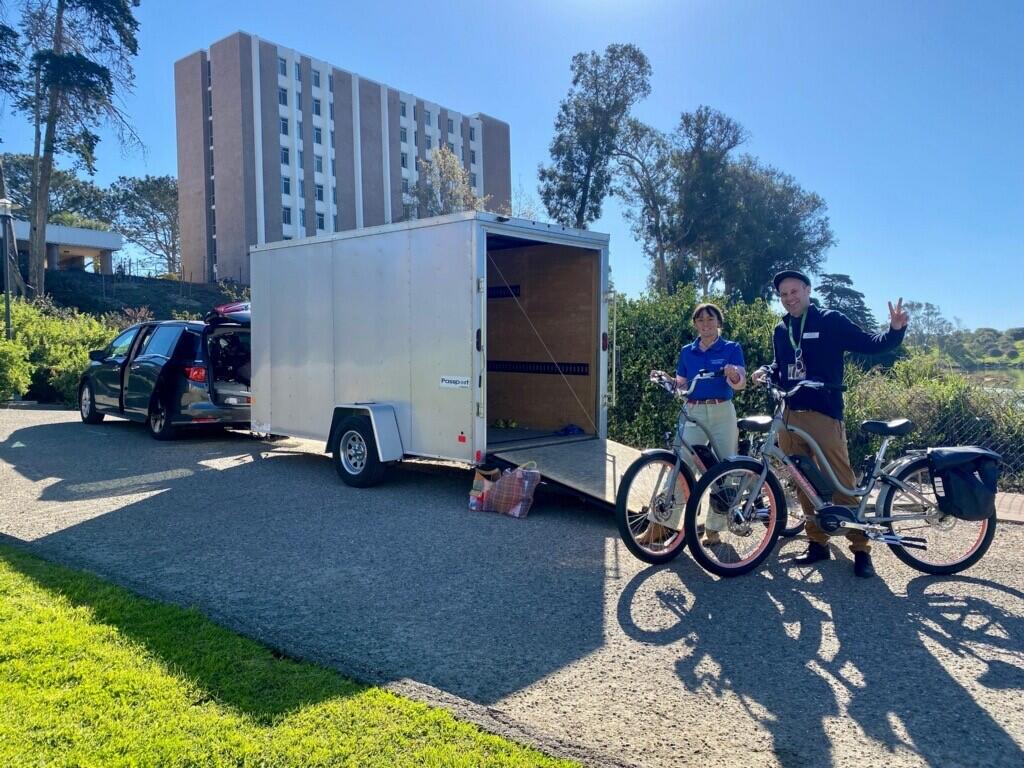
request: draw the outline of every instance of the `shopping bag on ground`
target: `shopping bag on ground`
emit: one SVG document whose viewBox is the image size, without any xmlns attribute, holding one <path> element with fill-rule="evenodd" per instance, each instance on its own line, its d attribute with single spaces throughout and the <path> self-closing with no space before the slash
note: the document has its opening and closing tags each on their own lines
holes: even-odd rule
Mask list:
<svg viewBox="0 0 1024 768">
<path fill-rule="evenodd" d="M 500 470 L 496 469 L 487 469 L 477 468 L 474 474 L 474 478 L 471 490 L 469 496 L 469 509 L 472 511 L 484 511 L 487 498 L 501 474 Z"/>
<path fill-rule="evenodd" d="M 516 518 L 525 518 L 532 504 L 535 490 L 541 478 L 535 462 L 530 462 L 520 467 L 504 471 L 486 495 L 484 510 L 502 513 Z"/>
</svg>

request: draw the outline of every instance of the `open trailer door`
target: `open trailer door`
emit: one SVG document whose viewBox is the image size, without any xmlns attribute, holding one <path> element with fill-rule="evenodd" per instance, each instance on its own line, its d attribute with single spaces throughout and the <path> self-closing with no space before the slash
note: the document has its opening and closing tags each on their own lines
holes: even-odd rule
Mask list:
<svg viewBox="0 0 1024 768">
<path fill-rule="evenodd" d="M 515 465 L 521 465 L 533 461 L 544 478 L 598 502 L 613 505 L 623 475 L 628 468 L 642 454 L 638 450 L 611 440 L 596 438 L 585 438 L 572 442 L 564 442 L 498 451 L 492 454 L 495 459 Z"/>
</svg>

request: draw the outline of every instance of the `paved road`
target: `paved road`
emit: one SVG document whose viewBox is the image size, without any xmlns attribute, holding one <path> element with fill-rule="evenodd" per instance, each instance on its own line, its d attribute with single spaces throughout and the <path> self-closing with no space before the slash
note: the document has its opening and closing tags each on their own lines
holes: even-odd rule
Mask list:
<svg viewBox="0 0 1024 768">
<path fill-rule="evenodd" d="M 342 486 L 315 445 L 293 441 L 266 443 L 240 435 L 155 443 L 140 428 L 117 420 L 87 428 L 68 412 L 0 410 L 0 540 L 21 544 L 46 557 L 90 569 L 142 593 L 197 606 L 216 620 L 284 650 L 446 705 L 495 729 L 598 764 L 773 766 L 1021 766 L 1024 741 L 1024 526 L 1003 525 L 987 558 L 962 578 L 921 577 L 882 551 L 876 559 L 881 578 L 857 583 L 844 556 L 810 572 L 785 565 L 801 545 L 789 543 L 764 572 L 721 583 L 708 577 L 685 555 L 667 568 L 642 568 L 618 542 L 612 519 L 599 511 L 553 497 L 542 498 L 526 522 L 464 510 L 469 476 L 458 469 L 401 469 L 382 487 L 362 492 Z"/>
</svg>

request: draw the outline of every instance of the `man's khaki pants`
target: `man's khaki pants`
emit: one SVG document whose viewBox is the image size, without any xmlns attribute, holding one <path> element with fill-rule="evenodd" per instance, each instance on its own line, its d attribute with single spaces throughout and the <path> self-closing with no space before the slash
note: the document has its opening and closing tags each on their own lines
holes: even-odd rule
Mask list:
<svg viewBox="0 0 1024 768">
<path fill-rule="evenodd" d="M 839 480 L 848 488 L 856 487 L 855 475 L 850 464 L 845 428 L 842 422 L 814 410 L 787 411 L 786 422 L 807 432 L 818 444 Z M 816 462 L 824 476 L 828 477 L 827 469 L 821 467 L 811 447 L 802 438 L 783 430 L 779 435 L 779 446 L 788 455 L 806 455 Z M 852 552 L 870 552 L 869 540 L 859 531 L 851 531 L 846 534 Z M 809 539 L 813 542 L 826 545 L 829 537 L 808 517 L 805 530 Z M 859 503 L 856 498 L 834 491 L 832 501 L 835 505 L 855 506 Z M 814 513 L 813 505 L 803 492 L 798 489 L 799 500 L 806 517 Z"/>
</svg>

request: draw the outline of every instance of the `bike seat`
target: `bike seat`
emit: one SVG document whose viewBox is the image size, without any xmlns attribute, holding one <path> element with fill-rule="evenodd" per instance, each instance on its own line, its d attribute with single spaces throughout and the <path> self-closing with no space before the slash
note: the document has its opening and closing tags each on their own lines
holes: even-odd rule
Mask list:
<svg viewBox="0 0 1024 768">
<path fill-rule="evenodd" d="M 772 416 L 758 415 L 741 418 L 737 420 L 737 426 L 740 431 L 766 433 L 769 431 L 772 421 Z"/>
<path fill-rule="evenodd" d="M 866 433 L 875 435 L 890 436 L 904 436 L 915 430 L 916 426 L 910 419 L 903 418 L 886 421 L 869 420 L 861 422 L 861 430 Z"/>
</svg>

